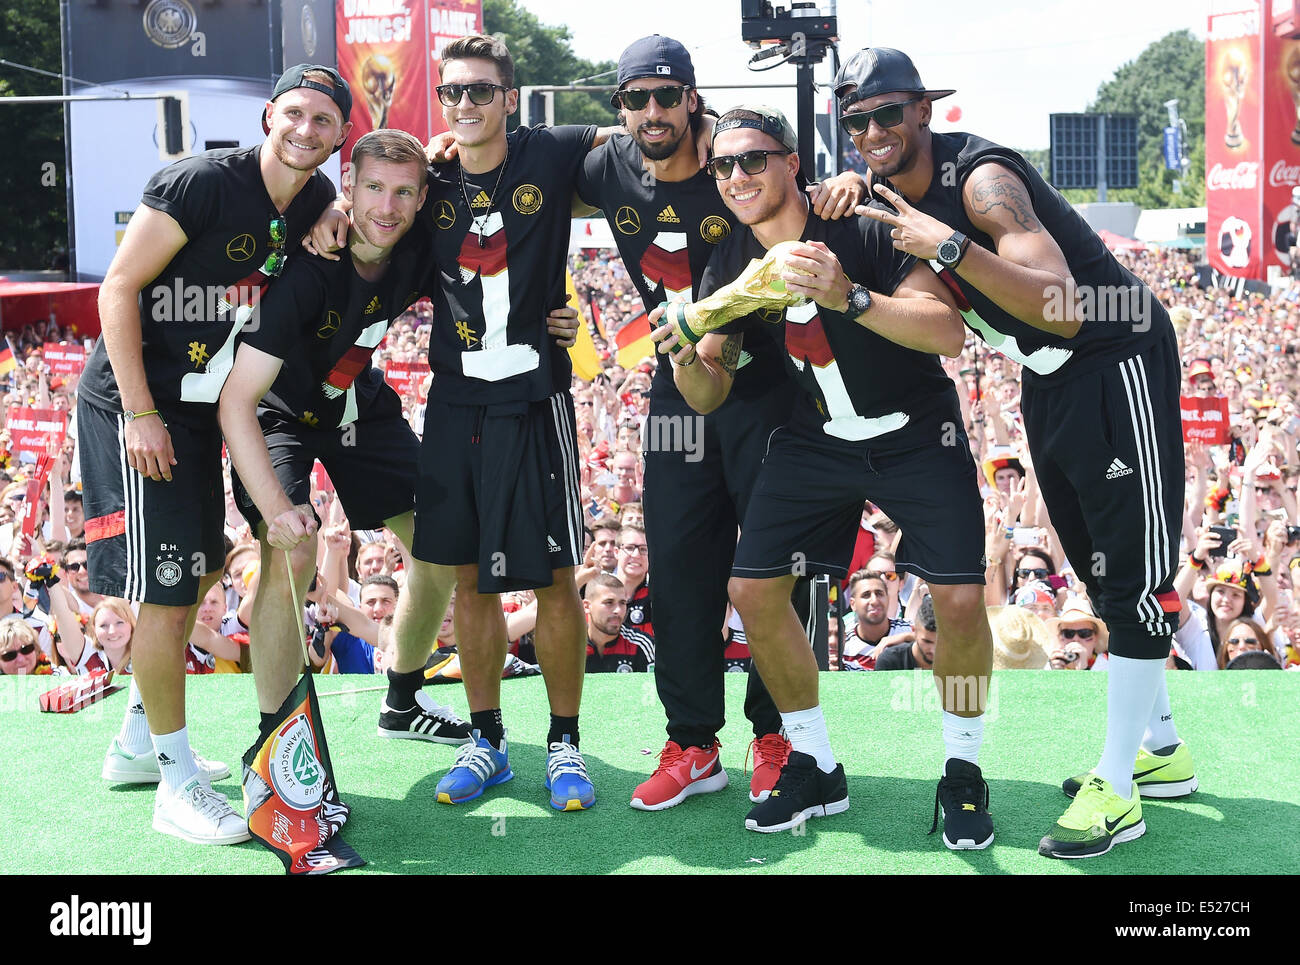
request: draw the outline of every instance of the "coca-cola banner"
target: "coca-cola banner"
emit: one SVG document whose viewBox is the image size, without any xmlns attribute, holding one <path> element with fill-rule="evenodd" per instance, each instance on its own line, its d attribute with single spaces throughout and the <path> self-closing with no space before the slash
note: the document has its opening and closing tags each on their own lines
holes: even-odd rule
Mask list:
<svg viewBox="0 0 1300 965">
<path fill-rule="evenodd" d="M 1298 210 L 1292 199 L 1292 189 L 1300 184 L 1300 40 L 1292 36 L 1279 36 L 1275 30 L 1267 30 L 1264 37 L 1263 118 L 1266 176 L 1263 183 L 1263 208 L 1261 221 L 1266 233 L 1266 241 L 1262 246 L 1266 273 L 1269 266 L 1280 265 L 1285 273 L 1291 269 L 1290 241 L 1292 220 L 1296 219 Z"/>
<path fill-rule="evenodd" d="M 1263 250 L 1267 239 L 1261 236 L 1263 136 L 1261 126 L 1262 12 L 1259 0 L 1219 0 L 1213 4 L 1208 21 L 1206 64 L 1206 114 L 1207 252 L 1213 269 L 1237 277 L 1263 278 Z"/>
<path fill-rule="evenodd" d="M 1194 397 L 1182 396 L 1180 402 L 1183 437 L 1185 443 L 1199 441 L 1209 445 L 1226 444 L 1229 440 L 1229 411 L 1227 398 L 1222 396 L 1212 397 Z"/>
</svg>

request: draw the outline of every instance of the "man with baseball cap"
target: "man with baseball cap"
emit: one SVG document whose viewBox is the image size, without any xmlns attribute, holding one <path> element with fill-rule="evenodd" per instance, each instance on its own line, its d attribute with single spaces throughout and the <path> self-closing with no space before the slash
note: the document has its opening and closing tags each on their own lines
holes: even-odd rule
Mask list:
<svg viewBox="0 0 1300 965">
<path fill-rule="evenodd" d="M 726 616 L 726 588 L 739 528 L 770 432 L 788 418 L 794 389 L 783 376 L 782 349 L 768 328 L 749 340 L 730 400 L 702 420 L 680 396 L 668 365 L 659 365 L 652 385 L 645 459 L 644 501 L 656 643 L 655 682 L 667 716 L 667 739 L 654 774 L 633 791 L 632 807 L 653 812 L 674 806 L 692 795 L 723 789 L 729 780 L 720 762 L 718 734 L 724 723 L 724 660 L 717 630 Z M 627 129 L 587 155 L 576 189 L 580 200 L 605 212 L 624 262 L 648 310 L 669 299 L 694 299 L 710 255 L 731 234 L 735 221 L 698 159 L 695 140 L 704 123 L 705 103 L 696 88 L 691 55 L 679 41 L 656 34 L 634 41 L 619 57 L 618 88 L 611 99 Z M 780 716 L 752 668 L 744 710 L 753 724 L 755 763 L 750 788 L 751 801 L 764 800 L 774 784 L 790 747 L 780 734 Z M 861 179 L 851 174 L 835 180 L 839 193 L 824 205 L 826 216 L 845 214 L 862 194 Z M 704 446 L 697 456 L 671 444 L 672 431 L 698 418 Z"/>
<path fill-rule="evenodd" d="M 247 826 L 210 782 L 230 775 L 226 766 L 199 760 L 189 747 L 184 706 L 184 651 L 200 602 L 222 571 L 224 501 L 216 401 L 232 364 L 239 327 L 255 315 L 263 289 L 283 271 L 287 257 L 336 193 L 319 167 L 345 140 L 351 101 L 347 84 L 331 68 L 302 65 L 283 74 L 264 108 L 265 142 L 251 147 L 208 151 L 161 169 L 149 182 L 101 287 L 98 306 L 104 335 L 89 359 L 79 387 L 78 436 L 85 489 L 86 535 L 91 591 L 140 603 L 139 619 L 132 639 L 133 680 L 126 722 L 106 755 L 102 776 L 116 782 L 160 782 L 152 818 L 154 829 L 198 844 L 226 844 L 248 840 Z M 298 508 L 305 523 L 314 521 L 309 507 Z"/>
<path fill-rule="evenodd" d="M 753 314 L 681 348 L 674 324 L 656 330 L 661 351 L 672 351 L 673 374 L 682 396 L 699 412 L 709 412 L 725 400 L 734 383 L 743 339 L 780 321 L 788 372 L 799 387 L 789 424 L 772 434 L 747 507 L 728 591 L 744 622 L 753 658 L 779 710 L 792 749 L 771 795 L 749 812 L 745 827 L 765 833 L 794 828 L 810 817 L 842 813 L 849 805 L 843 767 L 836 764 L 818 698 L 817 666 L 788 599 L 799 571 L 846 575 L 866 499 L 880 507 L 902 530 L 896 566 L 928 581 L 942 633 L 934 671 L 955 699 L 964 679 L 973 693 L 960 695 L 964 714 L 981 714 L 993 648 L 983 602 L 983 519 L 974 463 L 962 427 L 956 390 L 934 356 L 959 354 L 965 342 L 959 313 L 930 268 L 892 247 L 887 231 L 869 219 L 819 220 L 796 183 L 798 157 L 790 124 L 770 107 L 731 110 L 717 122 L 708 168 L 739 225 L 713 256 L 700 284 L 701 296 L 714 293 L 781 242 L 795 241 L 780 276 L 787 290 L 809 300 L 768 317 Z M 972 756 L 979 737 L 968 716 L 950 735 L 957 748 L 940 792 L 947 815 L 944 839 L 950 848 L 984 848 L 994 838 L 985 782 Z M 872 371 L 839 360 L 874 359 Z"/>
<path fill-rule="evenodd" d="M 956 297 L 967 325 L 1003 354 L 1024 365 L 1022 405 L 1027 438 L 1047 508 L 1075 571 L 1082 576 L 1110 632 L 1107 735 L 1100 762 L 1071 806 L 1040 844 L 1040 853 L 1058 858 L 1098 855 L 1145 832 L 1139 793 L 1134 784 L 1134 762 L 1175 752 L 1179 742 L 1165 685 L 1164 666 L 1180 605 L 1173 586 L 1184 486 L 1179 391 L 1181 380 L 1177 344 L 1167 312 L 1148 288 L 1117 262 L 1081 217 L 1018 153 L 971 134 L 931 132 L 932 101 L 953 91 L 926 89 L 907 54 L 887 48 L 867 48 L 850 57 L 835 80 L 841 123 L 868 164 L 874 196 L 871 206 L 858 211 L 890 227 L 895 248 L 934 262 Z"/>
</svg>

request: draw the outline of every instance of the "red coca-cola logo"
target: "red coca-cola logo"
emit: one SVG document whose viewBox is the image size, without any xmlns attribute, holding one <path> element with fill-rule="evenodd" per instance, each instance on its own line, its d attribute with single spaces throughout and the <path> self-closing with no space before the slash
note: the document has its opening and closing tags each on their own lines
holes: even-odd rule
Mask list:
<svg viewBox="0 0 1300 965">
<path fill-rule="evenodd" d="M 1300 165 L 1287 165 L 1283 160 L 1279 159 L 1270 170 L 1269 177 L 1269 183 L 1272 187 L 1300 185 Z"/>
<path fill-rule="evenodd" d="M 1243 161 L 1232 167 L 1225 167 L 1220 163 L 1216 163 L 1207 176 L 1207 190 L 1225 190 L 1254 189 L 1257 185 L 1259 162 L 1251 162 Z"/>
</svg>

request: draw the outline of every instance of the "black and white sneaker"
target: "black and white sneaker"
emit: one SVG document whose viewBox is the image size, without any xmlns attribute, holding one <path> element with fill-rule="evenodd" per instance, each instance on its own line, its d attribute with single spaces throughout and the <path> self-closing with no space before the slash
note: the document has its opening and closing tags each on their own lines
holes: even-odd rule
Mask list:
<svg viewBox="0 0 1300 965">
<path fill-rule="evenodd" d="M 988 811 L 989 789 L 978 766 L 957 758 L 950 758 L 947 763 L 944 777 L 940 780 L 936 793 L 933 823 L 929 833 L 933 833 L 938 826 L 940 806 L 943 812 L 943 842 L 950 850 L 979 850 L 988 847 L 993 842 L 994 832 L 991 817 Z"/>
<path fill-rule="evenodd" d="M 791 751 L 776 783 L 766 800 L 754 806 L 746 817 L 746 829 L 766 833 L 778 832 L 791 829 L 802 824 L 809 818 L 835 815 L 848 810 L 849 802 L 846 777 L 842 764 L 837 764 L 835 770 L 828 774 L 818 768 L 815 757 L 796 751 Z"/>
<path fill-rule="evenodd" d="M 415 692 L 415 706 L 400 712 L 389 707 L 386 696 L 382 704 L 377 729 L 378 736 L 383 738 L 404 739 L 414 739 L 452 745 L 466 744 L 471 740 L 471 725 L 456 715 L 453 709 L 434 703 L 422 689 Z"/>
</svg>

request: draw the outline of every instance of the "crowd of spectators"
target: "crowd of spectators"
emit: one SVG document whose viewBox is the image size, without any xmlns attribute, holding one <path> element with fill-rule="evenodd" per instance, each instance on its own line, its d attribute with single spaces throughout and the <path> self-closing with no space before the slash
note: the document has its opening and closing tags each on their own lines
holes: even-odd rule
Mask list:
<svg viewBox="0 0 1300 965">
<path fill-rule="evenodd" d="M 1199 286 L 1195 251 L 1156 248 L 1118 255 L 1170 310 L 1178 333 L 1188 395 L 1227 400 L 1228 442 L 1186 445 L 1187 486 L 1177 589 L 1184 604 L 1168 667 L 1203 671 L 1248 666 L 1300 667 L 1300 616 L 1291 579 L 1300 564 L 1299 456 L 1300 281 L 1253 294 Z M 42 357 L 46 343 L 81 344 L 74 331 L 38 323 L 8 334 L 18 366 L 6 374 L 0 437 L 0 661 L 0 673 L 76 673 L 129 668 L 134 606 L 89 592 L 80 478 L 75 455 L 76 374 L 56 376 Z M 602 370 L 591 380 L 573 379 L 583 502 L 590 538 L 578 579 L 587 613 L 588 671 L 640 672 L 654 669 L 654 632 L 642 505 L 643 435 L 656 359 L 620 351 L 616 336 L 644 311 L 620 259 L 610 250 L 586 250 L 571 257 L 571 271 L 585 316 L 593 305 L 601 324 L 588 323 Z M 996 641 L 995 666 L 1015 669 L 1105 670 L 1107 634 L 1063 552 L 1043 503 L 1025 443 L 1017 364 L 971 337 L 960 357 L 944 362 L 961 398 L 969 444 L 982 473 L 988 561 L 986 598 Z M 321 672 L 381 673 L 388 663 L 393 615 L 403 587 L 402 552 L 391 533 L 351 531 L 323 476 L 312 489 L 320 520 L 318 573 L 303 608 L 311 662 Z M 895 569 L 894 551 L 902 534 L 878 507 L 866 504 L 848 579 L 830 590 L 829 664 L 837 670 L 867 671 L 930 667 L 938 634 L 924 583 Z M 186 654 L 189 673 L 248 671 L 248 627 L 260 566 L 257 545 L 234 505 L 227 469 L 227 550 L 222 581 L 204 599 Z M 422 429 L 431 310 L 424 303 L 397 319 L 374 356 L 378 367 L 412 365 L 420 374 L 403 393 L 404 410 L 416 431 Z M 536 602 L 532 593 L 503 594 L 512 657 L 503 674 L 533 673 Z M 21 451 L 8 424 L 13 405 L 68 412 L 67 435 L 39 452 Z M 718 629 L 718 645 L 729 670 L 747 670 L 749 657 L 742 623 L 730 608 Z M 456 652 L 452 604 L 431 647 L 431 667 Z"/>
</svg>

